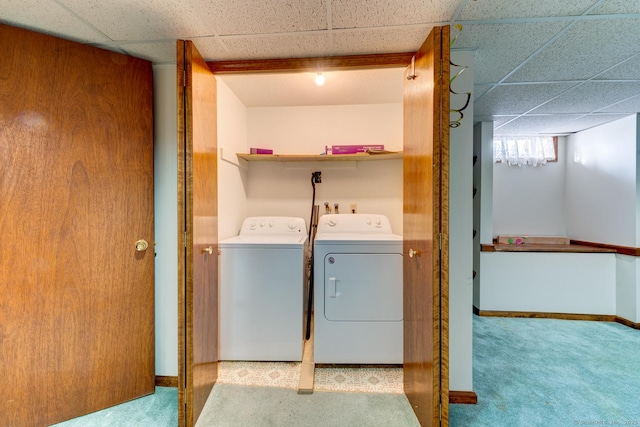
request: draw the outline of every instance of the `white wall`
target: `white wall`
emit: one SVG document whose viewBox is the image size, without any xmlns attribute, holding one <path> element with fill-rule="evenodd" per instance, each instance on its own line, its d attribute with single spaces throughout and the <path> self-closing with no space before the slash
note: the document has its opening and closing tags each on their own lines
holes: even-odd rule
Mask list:
<svg viewBox="0 0 640 427">
<path fill-rule="evenodd" d="M 177 263 L 178 259 L 177 248 L 177 155 L 176 66 L 172 65 L 157 65 L 153 67 L 154 93 L 154 198 L 156 253 L 155 268 L 155 373 L 159 376 L 178 376 L 178 331 L 177 292 L 178 280 Z"/>
<path fill-rule="evenodd" d="M 251 147 L 272 148 L 276 154 L 323 154 L 326 145 L 379 144 L 383 144 L 387 150 L 398 151 L 402 150 L 402 104 L 393 104 L 339 105 L 325 106 L 249 108 L 249 141 Z"/>
<path fill-rule="evenodd" d="M 237 97 L 221 79 L 217 79 L 218 125 L 218 185 L 218 239 L 222 240 L 237 235 L 243 220 L 247 215 L 247 190 L 248 172 L 245 162 L 239 162 L 234 153 L 246 152 L 248 147 L 247 136 L 247 109 Z"/>
<path fill-rule="evenodd" d="M 612 253 L 554 253 L 532 252 L 482 252 L 482 265 L 481 310 L 496 311 L 510 311 L 612 315 L 616 314 L 616 256 Z"/>
<path fill-rule="evenodd" d="M 358 204 L 358 213 L 379 213 L 388 216 L 394 233 L 402 235 L 402 160 L 395 160 L 348 162 L 249 162 L 247 186 L 247 215 L 281 215 L 302 217 L 309 224 L 312 197 L 311 172 L 322 171 L 322 183 L 316 185 L 316 202 L 324 213 L 323 202 L 339 203 L 341 213 L 348 213 L 351 202 Z M 248 147 L 271 148 L 278 154 L 319 154 L 324 152 L 325 145 L 351 144 L 383 144 L 387 150 L 402 151 L 402 104 L 252 108 L 248 109 Z"/>
<path fill-rule="evenodd" d="M 476 273 L 476 277 L 473 281 L 473 306 L 481 308 L 480 294 L 481 266 L 482 266 L 480 248 L 482 244 L 491 244 L 493 240 L 493 122 L 478 122 L 474 127 L 473 133 L 474 155 L 477 159 L 473 169 L 473 185 L 477 192 L 473 200 L 473 207 L 474 217 L 473 222 L 476 233 L 473 249 L 473 268 Z"/>
<path fill-rule="evenodd" d="M 452 391 L 473 391 L 472 372 L 472 311 L 473 289 L 473 201 L 472 197 L 473 181 L 472 161 L 473 157 L 473 100 L 471 100 L 458 127 L 450 129 L 449 218 L 450 222 L 449 235 L 449 362 L 450 371 L 449 386 Z M 468 66 L 455 80 L 453 89 L 458 93 L 473 92 L 473 52 L 461 52 L 455 51 L 451 53 L 453 63 Z M 463 95 L 451 94 L 451 108 L 461 108 L 466 100 Z M 451 67 L 451 74 L 459 73 L 460 67 Z M 450 119 L 457 120 L 460 116 L 453 112 Z"/>
<path fill-rule="evenodd" d="M 493 164 L 493 236 L 512 234 L 543 235 L 566 235 L 565 212 L 565 137 L 560 137 L 558 145 L 558 161 L 535 167 L 529 166 L 509 166 L 505 164 Z"/>
<path fill-rule="evenodd" d="M 566 184 L 566 213 L 567 233 L 572 239 L 634 247 L 639 246 L 636 224 L 638 215 L 637 206 L 637 119 L 635 115 L 572 135 L 568 138 Z"/>
</svg>

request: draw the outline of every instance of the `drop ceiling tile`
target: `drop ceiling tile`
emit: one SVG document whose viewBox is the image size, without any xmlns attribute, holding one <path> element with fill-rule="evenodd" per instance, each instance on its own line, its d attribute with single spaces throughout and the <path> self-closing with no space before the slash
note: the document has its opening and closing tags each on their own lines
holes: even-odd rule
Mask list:
<svg viewBox="0 0 640 427">
<path fill-rule="evenodd" d="M 636 56 L 628 60 L 606 72 L 599 75 L 598 80 L 602 79 L 604 80 L 631 79 L 640 80 L 640 54 L 636 53 Z"/>
<path fill-rule="evenodd" d="M 498 124 L 494 123 L 494 135 L 499 136 L 526 135 L 551 134 L 561 134 L 574 132 L 574 128 L 566 124 L 578 119 L 583 116 L 577 115 L 566 114 L 564 115 L 535 115 L 521 116 Z"/>
<path fill-rule="evenodd" d="M 423 0 L 408 0 L 400 1 L 378 0 L 359 1 L 347 0 L 331 0 L 332 29 L 351 28 L 365 28 L 416 24 L 441 23 L 450 21 L 461 0 L 431 0 L 427 2 Z"/>
<path fill-rule="evenodd" d="M 640 2 L 627 0 L 607 0 L 599 6 L 593 10 L 590 14 L 623 14 L 640 13 Z"/>
<path fill-rule="evenodd" d="M 630 94 L 640 94 L 640 82 L 609 82 L 599 81 L 597 82 L 589 82 L 582 84 L 576 86 L 555 99 L 541 106 L 534 111 L 537 114 L 549 114 L 570 112 L 575 113 L 591 113 L 605 108 L 621 99 L 627 98 Z"/>
<path fill-rule="evenodd" d="M 119 47 L 130 56 L 132 56 L 152 61 L 155 64 L 176 64 L 176 40 L 168 40 L 170 41 L 143 43 L 136 43 L 120 44 Z M 195 42 L 196 46 L 201 53 L 199 43 Z"/>
<path fill-rule="evenodd" d="M 572 119 L 568 118 L 564 121 L 560 121 L 548 127 L 546 131 L 548 133 L 564 134 L 565 133 L 574 133 L 611 122 L 628 116 L 628 114 L 598 114 L 594 115 L 589 115 L 577 117 Z"/>
<path fill-rule="evenodd" d="M 374 54 L 381 53 L 406 52 L 414 52 L 418 50 L 430 32 L 432 27 L 411 27 L 404 29 L 388 29 L 364 30 L 336 31 L 332 32 L 332 41 L 333 49 L 331 53 L 333 55 Z"/>
<path fill-rule="evenodd" d="M 491 85 L 474 85 L 474 90 L 473 94 L 474 100 L 478 99 L 481 96 L 493 86 Z"/>
<path fill-rule="evenodd" d="M 187 3 L 183 4 L 173 0 L 151 0 L 134 2 L 127 0 L 111 0 L 107 2 L 103 0 L 57 0 L 107 35 L 111 40 L 129 40 L 148 41 L 162 39 L 174 39 L 197 35 L 200 30 L 193 29 L 199 21 L 193 18 L 197 17 L 192 7 Z"/>
<path fill-rule="evenodd" d="M 283 33 L 322 30 L 327 29 L 327 7 L 324 0 L 269 0 L 265 1 L 245 0 L 194 0 L 190 2 L 199 14 L 198 18 L 205 21 L 204 23 L 219 35 L 232 35 L 270 33 Z"/>
<path fill-rule="evenodd" d="M 640 37 L 640 26 L 636 20 L 630 19 L 604 19 L 578 23 L 544 51 L 538 55 L 513 74 L 507 81 L 513 82 L 526 81 L 553 81 L 583 79 L 591 78 L 615 64 L 627 58 L 638 50 L 637 41 Z"/>
<path fill-rule="evenodd" d="M 219 51 L 220 55 L 215 58 L 204 57 L 208 60 L 228 60 L 261 59 L 279 58 L 325 56 L 330 54 L 330 46 L 328 32 L 321 33 L 299 33 L 288 35 L 267 35 L 260 37 L 219 37 L 228 50 L 224 51 Z"/>
<path fill-rule="evenodd" d="M 497 0 L 484 0 L 480 1 L 468 1 L 457 20 L 490 20 L 512 18 L 546 17 L 553 16 L 574 16 L 582 14 L 595 3 L 595 0 L 565 0 L 561 1 L 555 0 L 538 0 L 534 1 L 526 0 L 515 0 L 511 1 Z"/>
<path fill-rule="evenodd" d="M 640 113 L 640 93 L 636 94 L 629 94 L 629 97 L 603 109 L 599 112 L 604 113 L 626 113 L 631 114 Z"/>
<path fill-rule="evenodd" d="M 556 22 L 547 22 L 545 23 L 531 23 L 488 25 L 465 25 L 454 44 L 453 49 L 474 49 L 474 71 L 475 81 L 480 84 L 498 82 L 542 46 L 567 24 Z"/>
<path fill-rule="evenodd" d="M 522 114 L 559 95 L 574 85 L 571 83 L 560 83 L 549 85 L 538 84 L 516 85 L 509 85 L 499 86 L 475 100 L 474 114 L 483 115 Z"/>
<path fill-rule="evenodd" d="M 79 19 L 55 2 L 28 1 L 22 0 L 0 0 L 0 21 L 6 24 L 30 29 L 34 31 L 57 36 L 66 39 L 87 43 L 97 43 L 109 41 L 107 37 L 83 20 Z"/>
</svg>

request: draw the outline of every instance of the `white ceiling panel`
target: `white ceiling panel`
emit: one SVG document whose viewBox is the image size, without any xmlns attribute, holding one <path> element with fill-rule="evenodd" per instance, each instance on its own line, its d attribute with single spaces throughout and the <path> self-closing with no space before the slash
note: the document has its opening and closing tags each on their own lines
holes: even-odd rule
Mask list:
<svg viewBox="0 0 640 427">
<path fill-rule="evenodd" d="M 474 108 L 474 112 L 480 115 L 522 114 L 537 107 L 548 100 L 559 95 L 576 84 L 569 83 L 559 83 L 551 85 L 536 84 L 518 85 L 507 85 L 499 86 L 479 97 L 475 101 Z"/>
<path fill-rule="evenodd" d="M 600 112 L 605 113 L 618 113 L 635 114 L 640 112 L 640 92 L 635 93 L 630 93 L 628 97 L 609 106 L 601 110 Z"/>
<path fill-rule="evenodd" d="M 176 40 L 168 40 L 170 41 L 143 43 L 136 43 L 120 44 L 119 47 L 129 55 L 152 61 L 156 64 L 176 64 Z M 110 46 L 106 45 L 102 45 L 103 48 L 110 49 Z"/>
<path fill-rule="evenodd" d="M 453 47 L 457 48 L 474 50 L 474 73 L 475 81 L 479 83 L 497 83 L 510 72 L 524 61 L 541 47 L 564 27 L 567 23 L 547 22 L 541 23 L 505 24 L 497 25 L 465 25 L 462 30 Z"/>
<path fill-rule="evenodd" d="M 565 118 L 567 120 L 556 120 L 559 116 L 553 116 L 553 120 L 557 121 L 555 125 L 549 125 L 546 129 L 546 133 L 559 134 L 567 134 L 574 133 L 591 128 L 623 118 L 628 116 L 628 114 L 595 114 L 591 115 L 581 116 L 574 119 Z"/>
<path fill-rule="evenodd" d="M 597 79 L 610 80 L 620 80 L 631 79 L 640 80 L 640 53 L 637 53 L 635 57 L 631 57 L 630 59 L 606 72 L 599 75 Z"/>
<path fill-rule="evenodd" d="M 359 1 L 347 0 L 331 0 L 332 29 L 349 28 L 365 28 L 446 22 L 450 19 L 458 6 L 460 0 L 410 0 L 400 1 L 378 0 Z"/>
<path fill-rule="evenodd" d="M 565 114 L 567 115 L 538 115 L 522 116 L 505 120 L 501 120 L 500 123 L 495 123 L 494 135 L 498 136 L 521 135 L 552 134 L 559 134 L 570 133 L 573 131 L 566 131 L 570 127 L 566 124 L 582 117 L 582 115 Z"/>
<path fill-rule="evenodd" d="M 560 96 L 535 109 L 534 114 L 560 114 L 570 109 L 578 113 L 588 113 L 601 110 L 632 94 L 640 94 L 640 82 L 587 82 L 583 84 L 577 85 Z M 582 111 L 576 110 L 576 106 L 580 106 Z"/>
<path fill-rule="evenodd" d="M 61 37 L 67 39 L 87 43 L 101 43 L 110 40 L 107 36 L 84 21 L 80 20 L 65 8 L 54 2 L 42 2 L 18 0 L 0 0 L 0 21 L 10 25 L 28 28 L 36 31 Z"/>
<path fill-rule="evenodd" d="M 640 13 L 640 2 L 633 0 L 609 0 L 601 2 L 598 7 L 594 8 L 594 10 L 589 13 L 591 14 L 636 14 Z"/>
<path fill-rule="evenodd" d="M 509 82 L 530 81 L 555 81 L 591 78 L 638 52 L 638 46 L 635 40 L 640 40 L 640 27 L 637 20 L 629 19 L 607 20 L 600 20 L 579 22 L 548 48 L 523 66 L 508 79 Z"/>
<path fill-rule="evenodd" d="M 201 24 L 206 18 L 207 10 L 197 11 L 192 8 L 189 3 L 176 0 L 151 0 L 130 2 L 130 0 L 111 0 L 106 2 L 102 0 L 56 0 L 73 10 L 83 19 L 102 31 L 112 40 L 137 41 L 150 41 L 166 39 L 210 35 L 212 30 Z"/>
<path fill-rule="evenodd" d="M 210 35 L 214 29 L 217 35 L 265 34 L 302 32 L 327 29 L 327 7 L 324 0 L 270 0 L 266 1 L 244 0 L 192 0 L 188 2 L 178 2 L 182 4 L 189 3 L 198 14 L 198 18 L 210 28 Z"/>
<path fill-rule="evenodd" d="M 373 54 L 388 53 L 395 48 L 395 52 L 409 52 L 417 50 L 415 46 L 420 46 L 429 33 L 432 27 L 411 27 L 404 29 L 389 29 L 346 31 L 337 31 L 333 32 L 332 41 L 332 51 L 334 55 Z"/>
<path fill-rule="evenodd" d="M 492 20 L 510 18 L 524 18 L 558 16 L 575 16 L 584 13 L 588 8 L 597 3 L 597 0 L 538 0 L 534 1 L 528 0 L 513 0 L 509 1 L 499 0 L 484 0 L 478 1 L 468 1 L 463 11 L 458 17 L 459 20 Z"/>
<path fill-rule="evenodd" d="M 328 33 L 306 33 L 302 32 L 289 35 L 265 35 L 261 37 L 221 37 L 222 42 L 229 49 L 219 57 L 215 56 L 213 60 L 237 60 L 277 58 L 298 57 L 321 56 L 329 55 L 330 49 L 330 41 Z"/>
</svg>

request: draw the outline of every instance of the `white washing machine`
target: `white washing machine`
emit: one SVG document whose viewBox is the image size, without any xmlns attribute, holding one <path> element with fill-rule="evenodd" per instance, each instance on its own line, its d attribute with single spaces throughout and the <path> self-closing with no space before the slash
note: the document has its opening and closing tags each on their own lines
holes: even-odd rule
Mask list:
<svg viewBox="0 0 640 427">
<path fill-rule="evenodd" d="M 349 364 L 403 364 L 403 275 L 402 236 L 393 234 L 387 217 L 383 215 L 367 214 L 325 214 L 319 220 L 314 246 L 314 363 Z"/>
<path fill-rule="evenodd" d="M 250 217 L 245 219 L 238 236 L 221 241 L 220 246 L 219 351 L 220 360 L 280 361 L 302 361 L 306 289 L 307 230 L 303 219 L 291 217 Z"/>
</svg>

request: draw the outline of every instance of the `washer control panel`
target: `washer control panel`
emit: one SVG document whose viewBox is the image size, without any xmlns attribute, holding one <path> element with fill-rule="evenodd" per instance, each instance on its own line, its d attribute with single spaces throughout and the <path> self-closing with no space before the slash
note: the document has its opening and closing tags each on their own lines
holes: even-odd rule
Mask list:
<svg viewBox="0 0 640 427">
<path fill-rule="evenodd" d="M 276 234 L 280 235 L 285 234 L 306 234 L 306 224 L 303 218 L 296 217 L 264 216 L 266 217 L 247 217 L 243 223 L 239 235 L 253 235 Z"/>
<path fill-rule="evenodd" d="M 318 225 L 318 233 L 364 234 L 392 234 L 390 223 L 388 219 L 385 215 L 377 214 L 326 214 L 321 216 Z"/>
</svg>

